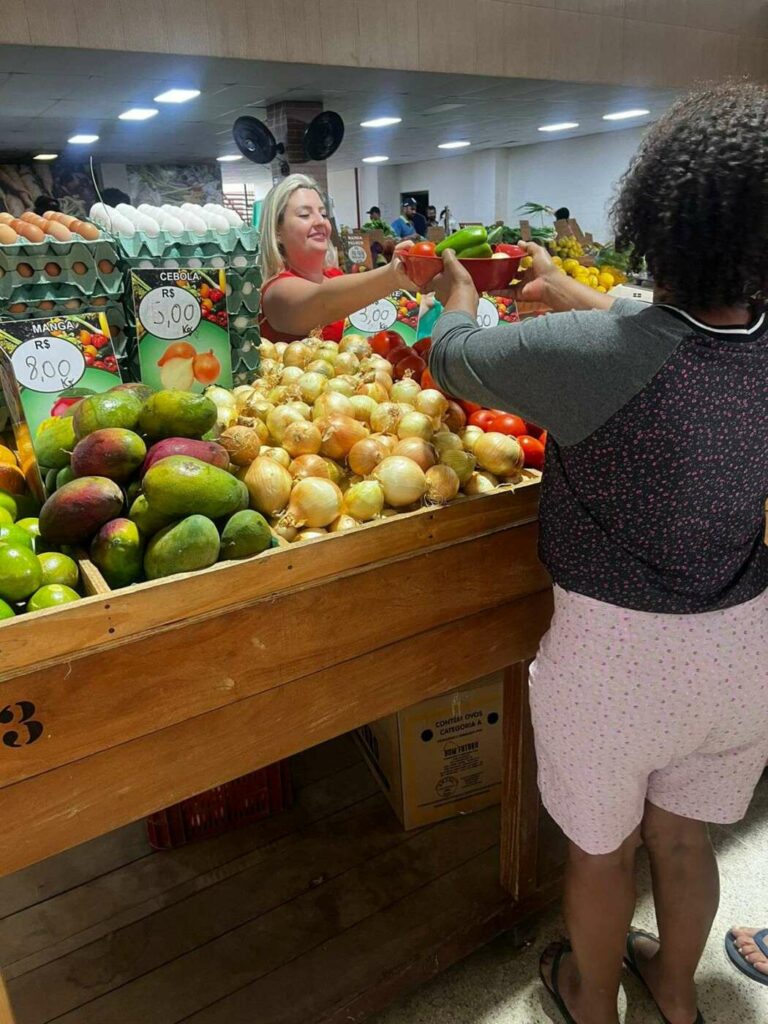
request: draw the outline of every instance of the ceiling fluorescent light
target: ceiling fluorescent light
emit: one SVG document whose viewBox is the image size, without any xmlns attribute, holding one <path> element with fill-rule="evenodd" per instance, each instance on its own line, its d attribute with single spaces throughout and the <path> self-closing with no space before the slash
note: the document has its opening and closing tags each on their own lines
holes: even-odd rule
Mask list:
<svg viewBox="0 0 768 1024">
<path fill-rule="evenodd" d="M 54 153 L 41 153 L 34 156 L 33 159 L 35 161 L 48 161 L 53 160 L 58 158 L 58 154 Z"/>
<path fill-rule="evenodd" d="M 157 115 L 158 110 L 154 108 L 132 108 L 125 111 L 119 115 L 119 120 L 130 121 L 142 121 L 147 120 Z"/>
<path fill-rule="evenodd" d="M 99 140 L 99 136 L 94 134 L 76 134 L 68 139 L 68 143 L 76 145 L 84 145 L 93 143 Z"/>
<path fill-rule="evenodd" d="M 578 128 L 580 123 L 575 122 L 564 122 L 539 127 L 538 130 L 542 132 L 555 132 Z"/>
<path fill-rule="evenodd" d="M 448 150 L 464 148 L 471 145 L 470 141 L 466 140 L 457 140 L 443 143 L 438 145 L 438 149 Z"/>
<path fill-rule="evenodd" d="M 390 126 L 401 123 L 402 118 L 398 117 L 391 117 L 385 116 L 364 121 L 360 123 L 361 127 L 374 128 Z"/>
<path fill-rule="evenodd" d="M 388 161 L 390 157 L 383 155 L 376 155 L 362 158 L 362 162 L 369 163 L 382 163 Z"/>
<path fill-rule="evenodd" d="M 233 154 L 231 155 L 224 155 L 216 158 L 218 162 L 231 162 L 238 161 L 243 159 L 242 155 L 237 155 Z"/>
<path fill-rule="evenodd" d="M 172 88 L 154 97 L 154 102 L 169 103 L 183 103 L 200 96 L 200 90 L 192 89 Z"/>
<path fill-rule="evenodd" d="M 602 119 L 608 121 L 617 121 L 644 116 L 650 114 L 650 110 L 646 109 L 629 109 L 631 110 L 622 111 L 604 115 Z"/>
</svg>

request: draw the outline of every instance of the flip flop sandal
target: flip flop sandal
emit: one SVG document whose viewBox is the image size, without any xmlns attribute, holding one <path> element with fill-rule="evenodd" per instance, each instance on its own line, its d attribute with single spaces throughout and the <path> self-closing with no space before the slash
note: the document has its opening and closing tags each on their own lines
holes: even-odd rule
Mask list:
<svg viewBox="0 0 768 1024">
<path fill-rule="evenodd" d="M 759 971 L 743 957 L 738 948 L 734 936 L 729 932 L 725 939 L 725 948 L 728 956 L 736 968 L 743 974 L 752 980 L 764 985 L 768 985 L 768 975 Z M 764 929 L 756 933 L 752 940 L 762 954 L 768 959 L 768 929 Z"/>
<path fill-rule="evenodd" d="M 656 1007 L 663 1024 L 671 1024 L 663 1014 L 638 966 L 634 948 L 636 938 L 643 937 L 659 943 L 658 937 L 648 932 L 638 929 L 630 929 L 627 936 L 626 945 L 626 954 L 624 958 L 624 964 L 640 982 Z M 697 1011 L 697 1016 L 693 1024 L 704 1024 L 704 1019 L 700 1011 Z"/>
<path fill-rule="evenodd" d="M 566 940 L 560 940 L 549 945 L 540 958 L 539 971 L 542 983 L 555 1003 L 562 1017 L 565 1024 L 577 1024 L 570 1013 L 559 991 L 558 977 L 561 962 L 563 957 L 572 951 L 570 943 Z M 545 976 L 543 967 L 545 959 L 550 953 L 554 953 L 551 965 L 551 974 L 548 982 Z"/>
</svg>

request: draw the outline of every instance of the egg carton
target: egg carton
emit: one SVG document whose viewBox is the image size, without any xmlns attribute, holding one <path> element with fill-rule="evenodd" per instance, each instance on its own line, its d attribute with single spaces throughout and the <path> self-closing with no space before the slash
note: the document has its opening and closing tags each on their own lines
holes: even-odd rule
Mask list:
<svg viewBox="0 0 768 1024">
<path fill-rule="evenodd" d="M 117 281 L 119 288 L 110 290 L 97 279 L 95 286 L 87 291 L 74 284 L 64 283 L 59 279 L 55 285 L 42 283 L 15 289 L 6 297 L 0 296 L 0 308 L 5 309 L 13 305 L 37 305 L 42 302 L 52 302 L 59 307 L 70 300 L 72 309 L 81 309 L 89 305 L 105 306 L 109 301 L 120 301 L 123 293 L 121 280 Z"/>
<path fill-rule="evenodd" d="M 163 257 L 184 260 L 191 258 L 205 258 L 223 254 L 240 257 L 252 255 L 258 251 L 259 232 L 256 228 L 248 226 L 233 227 L 227 232 L 206 231 L 203 235 L 187 231 L 174 235 L 161 230 L 155 237 L 138 232 L 132 236 L 122 235 L 112 235 L 115 244 L 127 258 L 152 257 L 156 259 Z"/>
<path fill-rule="evenodd" d="M 240 313 L 255 313 L 259 310 L 261 291 L 261 274 L 257 267 L 242 274 L 232 270 L 227 270 L 227 308 L 230 315 L 236 315 Z"/>
<path fill-rule="evenodd" d="M 98 313 L 107 312 L 111 309 L 118 310 L 124 316 L 122 304 L 111 297 L 106 296 L 84 297 L 76 295 L 25 301 L 12 301 L 8 303 L 0 302 L 0 319 L 18 322 L 19 321 L 65 315 L 79 315 L 92 312 Z"/>
<path fill-rule="evenodd" d="M 91 294 L 96 290 L 112 295 L 117 294 L 122 288 L 122 274 L 118 254 L 109 242 L 89 243 L 54 243 L 46 245 L 18 247 L 14 246 L 0 247 L 0 299 L 8 299 L 19 289 L 60 286 L 64 284 L 76 288 L 83 295 Z M 12 257 L 8 257 L 8 250 L 19 248 L 36 251 L 22 252 Z"/>
</svg>

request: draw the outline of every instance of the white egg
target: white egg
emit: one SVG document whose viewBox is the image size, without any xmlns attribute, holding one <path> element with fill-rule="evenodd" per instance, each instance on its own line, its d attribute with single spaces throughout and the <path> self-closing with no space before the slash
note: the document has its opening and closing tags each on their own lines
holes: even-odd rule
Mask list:
<svg viewBox="0 0 768 1024">
<path fill-rule="evenodd" d="M 104 203 L 98 202 L 91 207 L 90 214 L 90 219 L 103 226 L 108 226 L 113 215 L 114 211 L 112 207 Z"/>
<path fill-rule="evenodd" d="M 208 229 L 206 223 L 200 216 L 193 212 L 182 208 L 180 212 L 181 217 L 187 230 L 200 235 L 205 234 Z"/>
<path fill-rule="evenodd" d="M 202 210 L 203 217 L 209 229 L 221 233 L 225 233 L 229 231 L 230 227 L 229 223 L 226 218 L 217 212 L 206 210 Z"/>
<path fill-rule="evenodd" d="M 161 212 L 160 208 L 147 203 L 139 204 L 138 211 L 141 213 L 152 218 L 157 219 L 157 215 Z"/>
<path fill-rule="evenodd" d="M 136 230 L 135 225 L 126 217 L 116 211 L 114 211 L 111 221 L 110 229 L 121 235 L 128 237 L 134 237 Z"/>
<path fill-rule="evenodd" d="M 149 237 L 157 237 L 160 229 L 156 219 L 145 214 L 140 214 L 140 219 L 136 224 L 137 228 Z"/>
<path fill-rule="evenodd" d="M 166 212 L 164 208 L 158 215 L 157 220 L 160 229 L 174 235 L 179 235 L 183 234 L 185 227 L 184 223 L 176 215 Z"/>
<path fill-rule="evenodd" d="M 122 203 L 115 208 L 117 212 L 133 223 L 134 225 L 138 226 L 141 215 L 134 207 L 128 204 Z"/>
<path fill-rule="evenodd" d="M 221 205 L 217 205 L 217 210 L 221 215 L 225 217 L 230 225 L 239 227 L 243 227 L 243 220 L 237 212 L 227 207 Z"/>
</svg>

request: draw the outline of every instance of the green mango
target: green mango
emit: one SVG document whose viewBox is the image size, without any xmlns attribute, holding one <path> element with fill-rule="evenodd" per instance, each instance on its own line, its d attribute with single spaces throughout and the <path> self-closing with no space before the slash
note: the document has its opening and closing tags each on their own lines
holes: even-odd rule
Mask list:
<svg viewBox="0 0 768 1024">
<path fill-rule="evenodd" d="M 235 513 L 227 522 L 222 532 L 220 560 L 247 558 L 258 554 L 270 548 L 272 540 L 272 534 L 265 518 L 259 513 L 253 510 L 247 509 Z"/>
<path fill-rule="evenodd" d="M 177 517 L 165 515 L 154 510 L 149 504 L 145 494 L 139 494 L 130 506 L 129 519 L 133 521 L 145 537 L 149 537 L 176 521 Z"/>
<path fill-rule="evenodd" d="M 142 465 L 146 454 L 146 446 L 139 434 L 124 428 L 114 427 L 96 430 L 78 442 L 72 454 L 72 470 L 76 477 L 91 476 L 103 476 L 120 483 L 126 483 Z"/>
<path fill-rule="evenodd" d="M 214 402 L 205 396 L 183 391 L 171 390 L 162 390 L 150 396 L 144 403 L 139 420 L 140 429 L 152 441 L 173 437 L 202 438 L 216 423 L 218 411 Z"/>
<path fill-rule="evenodd" d="M 80 401 L 75 408 L 72 420 L 76 437 L 82 439 L 97 430 L 112 427 L 121 427 L 132 431 L 137 425 L 142 408 L 142 400 L 130 391 L 112 391 L 89 396 Z"/>
<path fill-rule="evenodd" d="M 112 589 L 118 589 L 140 581 L 142 573 L 144 548 L 144 540 L 135 522 L 126 518 L 117 518 L 105 524 L 94 537 L 90 549 L 90 557 Z"/>
<path fill-rule="evenodd" d="M 199 570 L 212 565 L 218 560 L 220 545 L 219 535 L 215 525 L 210 519 L 202 515 L 191 515 L 162 530 L 149 541 L 144 558 L 144 569 L 147 579 L 152 580 L 175 574 Z"/>
<path fill-rule="evenodd" d="M 70 465 L 58 470 L 55 480 L 55 489 L 58 489 L 67 483 L 75 479 L 75 475 Z"/>
<path fill-rule="evenodd" d="M 228 515 L 247 507 L 247 489 L 244 484 L 228 472 L 197 459 L 185 456 L 171 456 L 156 462 L 145 475 L 143 481 L 143 490 L 149 504 L 156 512 L 175 517 L 179 517 L 198 513 L 213 519 Z"/>
<path fill-rule="evenodd" d="M 73 419 L 66 417 L 51 417 L 42 421 L 37 429 L 34 442 L 35 451 L 39 465 L 58 470 L 69 465 L 71 454 L 76 444 L 76 440 Z"/>
</svg>

